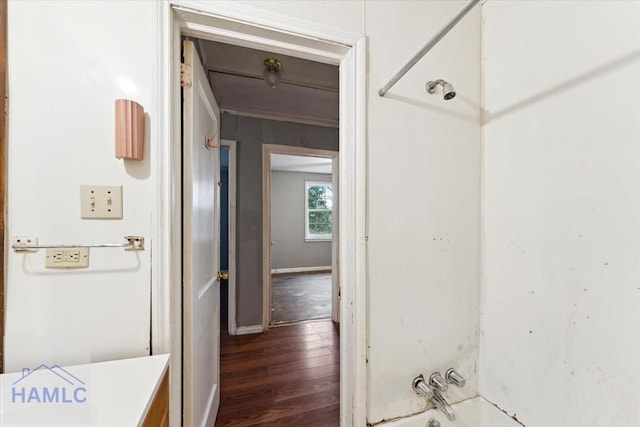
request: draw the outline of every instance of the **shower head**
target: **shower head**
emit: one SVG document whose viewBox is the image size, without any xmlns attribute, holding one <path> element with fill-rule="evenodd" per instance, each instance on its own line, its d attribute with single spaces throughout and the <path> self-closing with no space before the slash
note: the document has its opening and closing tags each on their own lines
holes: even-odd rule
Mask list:
<svg viewBox="0 0 640 427">
<path fill-rule="evenodd" d="M 449 100 L 455 97 L 456 95 L 455 89 L 454 89 L 453 85 L 449 83 L 445 83 L 443 86 L 444 100 Z"/>
<path fill-rule="evenodd" d="M 430 81 L 426 84 L 426 88 L 427 92 L 431 94 L 435 94 L 437 86 L 440 85 L 443 87 L 443 94 L 445 100 L 449 100 L 455 97 L 456 93 L 453 85 L 441 79 L 434 81 Z"/>
</svg>

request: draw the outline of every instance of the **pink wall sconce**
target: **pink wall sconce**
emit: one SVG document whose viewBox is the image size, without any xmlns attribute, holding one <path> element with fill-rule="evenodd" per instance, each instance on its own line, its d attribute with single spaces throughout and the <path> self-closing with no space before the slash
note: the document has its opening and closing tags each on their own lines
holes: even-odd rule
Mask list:
<svg viewBox="0 0 640 427">
<path fill-rule="evenodd" d="M 115 154 L 116 158 L 128 160 L 143 160 L 144 142 L 144 127 L 145 117 L 143 107 L 135 101 L 123 99 L 117 99 L 115 102 Z"/>
</svg>

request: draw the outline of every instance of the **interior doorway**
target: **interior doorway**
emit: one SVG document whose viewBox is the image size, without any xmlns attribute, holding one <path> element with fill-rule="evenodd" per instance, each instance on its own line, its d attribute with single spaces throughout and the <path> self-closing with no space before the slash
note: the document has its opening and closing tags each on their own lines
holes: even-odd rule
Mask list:
<svg viewBox="0 0 640 427">
<path fill-rule="evenodd" d="M 337 198 L 333 183 L 333 158 L 279 154 L 271 154 L 269 203 L 270 207 L 270 241 L 271 289 L 270 326 L 297 322 L 332 318 L 332 307 L 333 235 L 337 233 Z"/>
<path fill-rule="evenodd" d="M 181 34 L 258 48 L 273 48 L 283 53 L 340 66 L 340 146 L 344 149 L 340 164 L 340 176 L 344 179 L 340 196 L 342 232 L 340 236 L 342 293 L 343 303 L 340 307 L 343 317 L 353 321 L 340 323 L 340 362 L 343 367 L 340 374 L 340 418 L 343 425 L 364 423 L 366 404 L 366 286 L 365 228 L 366 161 L 365 150 L 366 40 L 363 35 L 315 25 L 307 21 L 266 16 L 244 5 L 201 4 L 196 11 L 187 2 L 178 0 L 160 5 L 158 19 L 160 29 L 158 78 L 162 87 L 162 96 L 157 98 L 161 147 L 158 151 L 161 179 L 157 180 L 159 194 L 171 195 L 158 202 L 157 212 L 161 222 L 156 247 L 158 255 L 154 260 L 153 279 L 162 285 L 168 282 L 167 291 L 154 295 L 154 351 L 170 349 L 172 354 L 180 356 L 183 343 L 182 302 L 173 296 L 180 295 L 182 289 L 181 254 L 182 229 L 171 224 L 181 224 L 181 209 L 178 202 L 182 196 L 180 147 L 174 143 L 180 139 L 180 76 L 179 55 Z M 182 395 L 180 386 L 183 375 L 183 365 L 179 356 L 171 358 L 170 422 L 180 425 Z"/>
<path fill-rule="evenodd" d="M 220 337 L 220 404 L 217 423 L 233 425 L 248 417 L 258 424 L 289 423 L 296 415 L 282 409 L 297 405 L 295 412 L 314 414 L 318 409 L 318 401 L 327 412 L 323 416 L 331 426 L 339 424 L 339 391 L 340 361 L 339 328 L 331 321 L 333 313 L 338 311 L 338 300 L 333 301 L 333 277 L 337 246 L 332 237 L 337 205 L 337 160 L 339 145 L 339 71 L 338 67 L 262 51 L 195 39 L 214 94 L 221 110 L 220 177 L 219 183 L 220 215 L 221 314 Z M 299 202 L 296 217 L 302 225 L 298 239 L 315 240 L 307 245 L 324 248 L 322 261 L 294 262 L 296 268 L 288 273 L 299 273 L 301 266 L 320 271 L 328 277 L 323 286 L 322 312 L 284 318 L 272 325 L 309 320 L 316 321 L 269 331 L 270 323 L 262 323 L 263 317 L 272 314 L 271 276 L 263 276 L 263 270 L 271 271 L 272 249 L 265 249 L 264 239 L 271 239 L 270 225 L 265 225 L 264 216 L 274 204 L 270 191 L 263 191 L 272 182 L 270 168 L 273 152 L 297 153 L 297 158 L 328 167 L 325 174 L 306 172 L 307 182 L 316 184 L 308 189 L 317 193 L 310 203 L 305 198 L 305 181 L 299 181 L 297 191 L 278 192 L 280 196 L 295 195 Z M 260 368 L 259 380 L 266 396 L 260 406 L 246 400 L 246 392 L 256 389 L 256 381 L 236 379 L 238 375 L 253 375 L 240 360 L 251 359 L 251 366 Z M 282 78 L 277 87 L 270 87 L 263 79 L 262 70 L 267 59 L 275 56 L 282 67 Z M 304 227 L 306 214 L 315 218 L 309 226 L 310 236 L 305 236 Z M 293 374 L 309 379 L 306 383 L 290 383 Z M 289 306 L 299 308 L 301 299 L 289 300 Z M 227 139 L 236 141 L 227 149 Z M 235 190 L 230 188 L 237 179 Z"/>
<path fill-rule="evenodd" d="M 271 325 L 271 301 L 270 284 L 271 256 L 270 247 L 261 241 L 270 231 L 265 229 L 264 213 L 269 207 L 269 194 L 264 192 L 265 173 L 263 146 L 280 145 L 303 150 L 301 155 L 307 156 L 320 149 L 319 159 L 329 168 L 328 176 L 337 176 L 339 171 L 325 151 L 339 151 L 339 89 L 340 79 L 338 66 L 271 51 L 260 50 L 198 38 L 193 38 L 221 111 L 221 156 L 226 155 L 225 139 L 236 141 L 237 163 L 231 160 L 228 167 L 230 175 L 236 169 L 237 191 L 235 195 L 238 215 L 228 217 L 236 220 L 236 225 L 229 228 L 230 243 L 236 238 L 235 251 L 222 248 L 221 269 L 224 274 L 227 252 L 230 262 L 235 255 L 235 275 L 231 271 L 234 265 L 229 265 L 228 285 L 224 277 L 221 282 L 221 303 L 225 318 L 228 309 L 228 321 L 225 328 L 231 335 L 257 333 L 268 330 Z M 312 266 L 331 273 L 329 293 L 332 320 L 338 321 L 338 301 L 331 298 L 338 281 L 336 247 L 328 237 L 324 242 L 313 243 L 301 233 L 299 250 L 292 252 L 299 256 L 309 250 L 324 247 L 326 260 Z M 222 203 L 226 194 L 224 157 L 221 171 Z M 277 64 L 276 77 L 271 80 L 272 63 Z M 222 244 L 227 226 L 222 223 Z M 298 319 L 326 318 L 317 315 Z M 221 220 L 225 218 L 226 209 L 223 205 Z M 310 267 L 308 261 L 296 267 Z M 304 212 L 297 217 L 300 222 L 304 219 Z"/>
<path fill-rule="evenodd" d="M 265 144 L 263 148 L 263 160 L 262 171 L 263 191 L 262 195 L 263 205 L 262 213 L 263 235 L 263 326 L 266 330 L 273 322 L 272 316 L 273 274 L 278 272 L 277 267 L 274 273 L 274 241 L 272 212 L 273 206 L 272 184 L 273 178 L 272 161 L 287 163 L 291 163 L 291 156 L 295 159 L 306 158 L 307 163 L 315 162 L 308 158 L 317 158 L 316 163 L 331 163 L 331 171 L 338 170 L 338 151 L 270 144 Z M 331 254 L 331 295 L 332 321 L 339 322 L 340 286 L 340 272 L 338 244 L 339 236 L 339 181 L 337 173 L 332 173 L 330 177 L 331 201 L 331 209 L 334 213 L 330 215 L 331 228 L 332 232 L 329 237 L 326 226 L 328 214 L 326 207 L 319 209 L 309 209 L 307 192 L 310 187 L 315 187 L 317 191 L 322 184 L 317 182 L 304 180 L 301 199 L 304 207 L 304 212 L 296 217 L 301 220 L 298 225 L 301 231 L 297 238 L 300 246 L 308 246 L 309 237 L 317 237 L 318 243 L 324 240 L 330 242 Z M 327 270 L 326 266 L 309 266 L 301 268 L 293 268 L 293 272 L 308 269 Z M 305 230 L 313 213 L 315 216 L 311 221 L 316 223 L 316 231 Z M 276 251 L 276 263 L 283 262 Z M 287 223 L 283 227 L 296 226 L 295 224 Z M 304 244 L 300 244 L 299 239 L 305 240 Z M 313 249 L 311 258 L 315 258 Z M 281 233 L 285 235 L 292 233 Z M 326 200 L 322 203 L 327 204 Z"/>
</svg>

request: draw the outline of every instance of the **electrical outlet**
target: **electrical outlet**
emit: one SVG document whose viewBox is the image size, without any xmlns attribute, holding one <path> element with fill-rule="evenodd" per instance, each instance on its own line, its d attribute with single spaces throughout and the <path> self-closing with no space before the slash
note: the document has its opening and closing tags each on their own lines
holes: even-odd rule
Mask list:
<svg viewBox="0 0 640 427">
<path fill-rule="evenodd" d="M 123 219 L 122 186 L 105 186 L 81 185 L 81 218 L 86 219 Z"/>
<path fill-rule="evenodd" d="M 89 248 L 48 248 L 46 251 L 46 261 L 45 268 L 87 268 L 89 265 Z"/>
</svg>

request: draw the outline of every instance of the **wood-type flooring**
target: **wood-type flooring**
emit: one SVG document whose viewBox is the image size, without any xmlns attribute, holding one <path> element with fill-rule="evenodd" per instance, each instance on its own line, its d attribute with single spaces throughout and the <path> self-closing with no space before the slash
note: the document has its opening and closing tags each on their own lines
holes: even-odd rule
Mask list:
<svg viewBox="0 0 640 427">
<path fill-rule="evenodd" d="M 312 273 L 273 274 L 271 283 L 272 293 L 272 324 L 302 321 L 306 320 L 331 318 L 332 290 L 332 279 L 331 272 L 316 272 Z"/>
<path fill-rule="evenodd" d="M 225 330 L 221 331 L 221 399 L 216 426 L 250 427 L 254 426 L 283 427 L 289 426 L 320 427 L 339 427 L 339 342 L 338 327 L 330 320 L 324 320 L 273 327 L 266 333 L 240 336 L 229 336 Z"/>
</svg>

